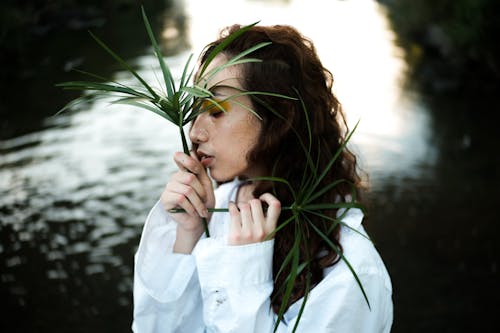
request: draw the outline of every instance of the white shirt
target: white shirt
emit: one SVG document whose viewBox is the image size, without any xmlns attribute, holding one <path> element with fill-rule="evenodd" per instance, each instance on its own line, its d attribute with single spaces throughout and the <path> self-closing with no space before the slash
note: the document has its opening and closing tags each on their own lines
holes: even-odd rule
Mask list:
<svg viewBox="0 0 500 333">
<path fill-rule="evenodd" d="M 146 221 L 135 260 L 134 291 L 134 320 L 131 328 L 137 333 L 185 333 L 212 332 L 263 333 L 272 332 L 277 317 L 271 309 L 270 298 L 273 288 L 272 260 L 274 240 L 240 246 L 227 246 L 227 237 L 230 218 L 228 213 L 214 213 L 209 224 L 210 238 L 201 237 L 191 255 L 173 253 L 177 223 L 170 218 L 160 203 L 156 203 Z M 382 260 L 371 242 L 359 233 L 367 235 L 362 225 L 363 213 L 357 209 L 350 209 L 342 221 L 349 227 L 341 226 L 340 240 L 345 256 L 354 269 L 362 284 L 371 306 L 370 310 L 354 277 L 345 262 L 341 261 L 325 270 L 325 278 L 311 290 L 296 332 L 328 332 L 347 333 L 390 332 L 393 318 L 392 290 L 390 278 Z M 215 191 L 217 207 L 227 207 L 230 200 L 235 201 L 237 180 L 222 185 Z M 302 303 L 301 299 L 290 306 L 278 328 L 279 333 L 292 332 Z"/>
</svg>

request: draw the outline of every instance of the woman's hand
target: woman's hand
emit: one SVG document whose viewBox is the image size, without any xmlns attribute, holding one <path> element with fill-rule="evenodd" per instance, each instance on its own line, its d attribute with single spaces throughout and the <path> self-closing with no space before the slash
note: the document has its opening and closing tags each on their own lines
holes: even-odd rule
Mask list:
<svg viewBox="0 0 500 333">
<path fill-rule="evenodd" d="M 190 156 L 180 152 L 174 153 L 174 160 L 179 169 L 170 179 L 160 199 L 164 208 L 168 211 L 174 208 L 181 208 L 185 210 L 185 213 L 171 213 L 172 219 L 178 223 L 176 241 L 174 245 L 174 252 L 186 253 L 190 253 L 203 232 L 204 228 L 201 218 L 210 218 L 207 208 L 213 208 L 215 204 L 214 190 L 210 179 L 205 169 L 193 151 Z"/>
<path fill-rule="evenodd" d="M 252 199 L 247 203 L 241 203 L 237 206 L 232 201 L 229 205 L 229 211 L 231 216 L 231 220 L 228 243 L 230 245 L 242 245 L 261 242 L 275 230 L 281 210 L 281 202 L 269 193 L 265 193 L 257 199 Z M 268 208 L 265 214 L 262 206 L 262 202 L 267 203 Z"/>
</svg>

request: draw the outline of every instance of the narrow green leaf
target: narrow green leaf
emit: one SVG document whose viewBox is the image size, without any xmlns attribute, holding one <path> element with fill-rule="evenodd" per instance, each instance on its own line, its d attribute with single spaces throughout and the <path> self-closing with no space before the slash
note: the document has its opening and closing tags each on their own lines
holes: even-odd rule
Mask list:
<svg viewBox="0 0 500 333">
<path fill-rule="evenodd" d="M 213 49 L 207 57 L 207 58 L 202 67 L 199 76 L 201 77 L 203 76 L 205 71 L 208 66 L 219 53 L 220 53 L 230 44 L 237 38 L 243 34 L 254 26 L 260 22 L 255 22 L 255 23 L 245 26 L 229 35 L 227 38 Z"/>
<path fill-rule="evenodd" d="M 293 256 L 293 252 L 292 251 L 288 252 L 288 253 L 280 266 L 280 268 L 274 278 L 275 283 L 279 277 L 286 268 L 286 267 L 289 263 L 291 260 Z M 286 284 L 286 283 L 282 285 L 283 288 Z M 280 292 L 282 292 L 278 290 L 278 294 Z"/>
<path fill-rule="evenodd" d="M 369 235 L 364 234 L 356 229 L 349 226 L 349 225 L 342 221 L 342 220 L 345 216 L 348 210 L 348 209 L 344 210 L 340 216 L 336 218 L 331 217 L 321 213 L 319 211 L 309 210 L 305 210 L 304 208 L 304 212 L 306 212 L 310 214 L 316 215 L 326 220 L 333 222 L 329 229 L 327 232 L 328 236 L 338 224 L 340 224 L 363 237 L 373 243 L 372 239 L 368 236 Z"/>
<path fill-rule="evenodd" d="M 104 83 L 91 82 L 83 81 L 71 81 L 67 82 L 56 84 L 56 86 L 61 87 L 66 90 L 90 90 L 97 91 L 114 92 L 126 94 L 133 96 L 140 97 L 146 99 L 151 99 L 151 96 L 139 91 L 130 88 L 122 85 L 118 86 L 110 84 Z"/>
<path fill-rule="evenodd" d="M 331 209 L 350 208 L 355 208 L 364 209 L 363 205 L 359 203 L 353 202 L 340 202 L 336 203 L 327 203 L 309 204 L 305 205 L 301 208 L 311 210 L 316 210 L 320 209 L 325 210 Z"/>
<path fill-rule="evenodd" d="M 181 78 L 179 87 L 181 88 L 185 86 L 190 80 L 192 76 L 194 71 L 194 66 L 192 69 L 189 75 L 187 73 L 190 63 L 193 57 L 193 54 L 191 53 L 184 67 L 183 72 Z"/>
<path fill-rule="evenodd" d="M 252 181 L 266 181 L 277 182 L 285 184 L 289 189 L 291 193 L 294 198 L 294 201 L 296 201 L 295 199 L 296 197 L 295 192 L 293 188 L 290 183 L 286 180 L 282 178 L 269 176 L 268 177 L 264 176 L 262 177 L 254 177 L 249 180 Z"/>
<path fill-rule="evenodd" d="M 64 106 L 55 113 L 53 117 L 55 117 L 69 109 L 71 109 L 80 104 L 86 102 L 88 102 L 93 99 L 94 96 L 81 96 L 71 101 Z"/>
<path fill-rule="evenodd" d="M 99 83 L 113 84 L 129 89 L 138 93 L 144 94 L 144 98 L 148 98 L 153 99 L 155 98 L 149 95 L 148 95 L 144 92 L 133 88 L 126 85 L 120 82 L 109 79 L 93 73 L 82 70 L 76 69 L 72 70 L 79 73 L 80 73 L 84 75 L 89 76 L 102 81 L 104 81 Z"/>
<path fill-rule="evenodd" d="M 268 240 L 274 238 L 275 234 L 287 226 L 288 224 L 297 219 L 297 214 L 294 214 L 286 220 L 278 225 L 275 229 L 275 230 L 270 233 L 270 234 L 266 236 L 266 240 Z M 283 210 L 290 210 L 290 208 L 289 207 L 285 207 L 281 209 Z"/>
<path fill-rule="evenodd" d="M 245 104 L 235 100 L 233 100 L 232 103 L 233 103 L 248 111 L 254 115 L 257 119 L 262 120 L 262 117 L 252 108 Z M 230 98 L 226 99 L 227 100 Z M 223 111 L 225 111 L 224 109 Z"/>
<path fill-rule="evenodd" d="M 233 98 L 241 96 L 263 96 L 261 95 L 286 99 L 291 100 L 298 100 L 297 98 L 277 93 L 268 92 L 260 91 L 247 91 L 224 85 L 217 85 L 217 87 L 225 87 L 239 91 L 238 93 L 231 96 L 231 98 Z"/>
<path fill-rule="evenodd" d="M 371 307 L 368 298 L 360 280 L 355 271 L 350 263 L 337 246 L 320 230 L 312 223 L 310 223 L 311 227 L 315 230 L 320 237 L 324 239 L 327 244 L 333 249 L 346 264 L 348 268 L 351 272 L 361 290 L 362 293 L 367 304 L 369 309 L 371 310 Z"/>
<path fill-rule="evenodd" d="M 155 98 L 159 98 L 158 94 L 149 86 L 143 78 L 139 76 L 137 72 L 125 61 L 120 57 L 113 51 L 103 42 L 96 36 L 91 32 L 89 32 L 93 39 L 107 52 L 136 78 L 152 95 Z"/>
<path fill-rule="evenodd" d="M 307 194 L 311 195 L 313 191 L 315 191 L 318 186 L 323 179 L 330 170 L 333 165 L 350 140 L 350 139 L 352 135 L 356 130 L 359 124 L 359 119 L 355 126 L 343 143 L 336 152 L 335 154 L 316 181 L 314 185 L 309 189 L 309 193 Z"/>
<path fill-rule="evenodd" d="M 313 195 L 310 196 L 305 203 L 307 204 L 312 202 L 316 199 L 318 198 L 325 193 L 329 191 L 340 184 L 344 182 L 346 182 L 347 181 L 343 179 L 339 179 L 325 186 L 319 190 Z"/>
<path fill-rule="evenodd" d="M 307 108 L 298 90 L 294 88 L 295 93 L 299 96 L 299 100 L 301 105 L 301 108 L 304 114 L 306 121 L 308 136 L 308 140 L 307 151 L 304 152 L 308 158 L 306 160 L 312 174 L 311 177 L 313 177 L 315 180 L 317 176 L 316 166 L 312 164 L 312 159 L 310 158 L 311 154 L 312 146 L 312 134 L 309 116 Z M 308 179 L 306 171 L 305 173 L 304 171 L 301 183 L 302 184 L 301 189 L 307 183 L 308 183 L 307 179 Z M 302 141 L 301 137 L 297 134 L 299 141 Z M 305 147 L 304 143 L 301 144 Z M 318 154 L 319 157 L 319 151 Z"/>
<path fill-rule="evenodd" d="M 299 323 L 306 305 L 311 287 L 311 281 L 310 274 L 306 274 L 306 282 L 305 291 L 301 306 L 299 311 L 293 328 L 292 333 L 296 332 Z M 308 270 L 310 271 L 310 269 L 308 266 Z"/>
<path fill-rule="evenodd" d="M 181 86 L 180 91 L 189 93 L 191 95 L 198 98 L 203 98 L 212 97 L 213 95 L 210 91 L 204 88 L 197 86 L 186 87 L 188 86 L 184 87 L 182 87 Z"/>
<path fill-rule="evenodd" d="M 120 100 L 113 102 L 119 104 L 123 104 L 132 106 L 148 110 L 175 124 L 175 121 L 166 113 L 162 110 L 157 107 L 149 105 L 148 104 L 130 100 Z"/>
<path fill-rule="evenodd" d="M 283 293 L 285 289 L 290 278 L 290 273 L 285 279 L 283 282 L 283 283 L 276 292 L 274 298 L 273 296 L 272 301 L 274 301 L 275 300 L 277 295 Z M 297 275 L 300 275 L 304 268 L 308 266 L 309 264 L 309 262 L 302 262 L 298 267 L 297 271 Z M 289 251 L 289 254 L 291 257 L 290 253 Z"/>
<path fill-rule="evenodd" d="M 296 231 L 301 229 L 296 229 L 295 236 L 294 244 L 291 250 L 293 254 L 292 257 L 290 273 L 288 283 L 287 281 L 285 292 L 283 296 L 282 303 L 278 312 L 277 320 L 274 328 L 274 332 L 276 332 L 279 324 L 282 321 L 284 313 L 290 298 L 296 279 L 297 275 L 297 271 L 299 264 L 300 253 L 300 249 L 301 233 Z"/>
<path fill-rule="evenodd" d="M 169 68 L 165 62 L 160 48 L 155 38 L 150 24 L 145 11 L 144 7 L 141 6 L 143 19 L 147 32 L 154 49 L 156 55 L 160 65 L 162 71 L 166 89 L 167 89 L 167 96 L 172 96 L 175 92 L 175 82 L 173 78 Z"/>
<path fill-rule="evenodd" d="M 77 72 L 84 75 L 89 76 L 102 81 L 107 82 L 112 82 L 116 84 L 120 84 L 120 83 L 110 80 L 97 74 L 93 73 L 78 69 L 73 69 L 73 71 Z"/>
<path fill-rule="evenodd" d="M 228 67 L 246 63 L 257 62 L 262 62 L 262 59 L 252 58 L 241 59 L 245 56 L 259 49 L 272 44 L 271 42 L 263 42 L 245 50 L 234 56 L 225 63 L 221 65 L 214 68 L 205 75 L 200 75 L 198 82 L 203 81 L 208 82 L 219 72 Z"/>
</svg>

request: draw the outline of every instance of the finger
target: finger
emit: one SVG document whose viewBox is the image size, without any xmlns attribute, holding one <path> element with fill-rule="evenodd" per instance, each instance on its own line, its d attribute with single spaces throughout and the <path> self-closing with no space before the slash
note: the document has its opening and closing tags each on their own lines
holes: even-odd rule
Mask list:
<svg viewBox="0 0 500 333">
<path fill-rule="evenodd" d="M 204 169 L 201 163 L 195 158 L 191 156 L 181 152 L 176 152 L 174 155 L 174 161 L 181 170 L 185 170 L 191 172 L 195 174 L 199 174 L 200 172 L 204 170 Z"/>
<path fill-rule="evenodd" d="M 207 218 L 209 216 L 207 208 L 202 199 L 193 187 L 180 183 L 174 182 L 170 182 L 167 186 L 167 190 L 175 194 L 183 196 L 187 198 L 189 202 L 195 209 L 199 216 Z"/>
<path fill-rule="evenodd" d="M 269 207 L 268 208 L 266 216 L 266 226 L 273 231 L 276 227 L 281 211 L 281 204 L 279 200 L 271 194 L 269 193 L 264 193 L 258 198 L 261 200 L 267 203 Z"/>
<path fill-rule="evenodd" d="M 264 215 L 262 205 L 262 201 L 258 199 L 253 199 L 249 201 L 249 203 L 251 208 L 251 212 L 253 223 L 261 223 L 261 225 L 264 221 Z"/>
<path fill-rule="evenodd" d="M 253 223 L 252 225 L 253 231 L 253 236 L 254 240 L 261 241 L 265 238 L 266 234 L 265 235 L 264 229 L 265 219 L 262 206 L 262 201 L 258 199 L 253 199 L 249 201 L 250 204 Z"/>
<path fill-rule="evenodd" d="M 177 182 L 182 184 L 193 188 L 198 195 L 202 200 L 204 202 L 206 202 L 207 196 L 207 192 L 206 190 L 196 175 L 187 171 L 180 171 L 173 176 L 173 180 L 177 181 Z"/>
<path fill-rule="evenodd" d="M 183 209 L 188 215 L 198 217 L 198 214 L 193 206 L 186 197 L 180 194 L 172 192 L 165 193 L 161 197 L 161 201 L 164 207 L 167 211 L 174 208 L 179 207 Z"/>
<path fill-rule="evenodd" d="M 236 245 L 240 243 L 241 239 L 241 216 L 239 211 L 235 204 L 231 201 L 228 206 L 231 219 L 231 222 L 229 228 L 229 236 L 228 241 L 229 245 Z"/>
<path fill-rule="evenodd" d="M 201 169 L 199 173 L 198 172 L 199 179 L 201 183 L 209 193 L 214 191 L 213 190 L 213 186 L 212 181 L 208 175 L 206 169 L 199 161 L 195 151 L 191 151 L 190 154 L 192 158 L 198 161 L 201 167 Z"/>
<path fill-rule="evenodd" d="M 249 241 L 251 240 L 253 225 L 251 209 L 249 204 L 247 203 L 239 203 L 238 207 L 240 211 L 241 219 L 241 224 L 242 226 L 241 233 L 243 241 Z"/>
</svg>

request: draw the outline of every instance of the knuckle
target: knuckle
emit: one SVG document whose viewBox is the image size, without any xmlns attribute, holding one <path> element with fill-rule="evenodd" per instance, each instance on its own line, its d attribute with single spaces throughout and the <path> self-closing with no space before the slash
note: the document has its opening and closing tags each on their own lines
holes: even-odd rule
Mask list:
<svg viewBox="0 0 500 333">
<path fill-rule="evenodd" d="M 260 205 L 261 203 L 262 202 L 258 199 L 254 199 L 256 198 L 250 200 L 250 202 L 251 205 Z"/>
<path fill-rule="evenodd" d="M 174 156 L 174 160 L 178 160 L 178 161 L 182 159 L 182 155 L 184 155 L 180 152 L 175 152 L 173 158 Z"/>
<path fill-rule="evenodd" d="M 178 204 L 182 204 L 186 201 L 186 197 L 183 195 L 179 195 L 177 198 L 176 203 Z"/>
<path fill-rule="evenodd" d="M 243 232 L 241 235 L 241 239 L 245 241 L 251 241 L 252 239 L 252 233 L 250 232 Z"/>
<path fill-rule="evenodd" d="M 163 207 L 168 210 L 170 207 L 169 203 L 167 199 L 168 198 L 166 198 L 162 196 L 160 200 Z"/>
<path fill-rule="evenodd" d="M 236 208 L 234 209 L 229 209 L 229 212 L 231 216 L 235 218 L 239 216 L 239 213 L 237 209 Z"/>
<path fill-rule="evenodd" d="M 197 171 L 197 165 L 192 159 L 188 159 L 190 160 L 187 160 L 185 164 L 188 169 L 196 173 Z"/>
<path fill-rule="evenodd" d="M 186 173 L 185 179 L 186 183 L 187 184 L 191 184 L 195 181 L 196 177 L 194 174 L 190 173 Z"/>
<path fill-rule="evenodd" d="M 230 235 L 229 238 L 230 243 L 235 244 L 237 244 L 241 242 L 241 238 L 239 234 L 238 233 L 234 233 Z"/>
<path fill-rule="evenodd" d="M 183 191 L 183 195 L 186 197 L 190 196 L 193 192 L 193 188 L 189 187 L 188 187 Z"/>
</svg>

